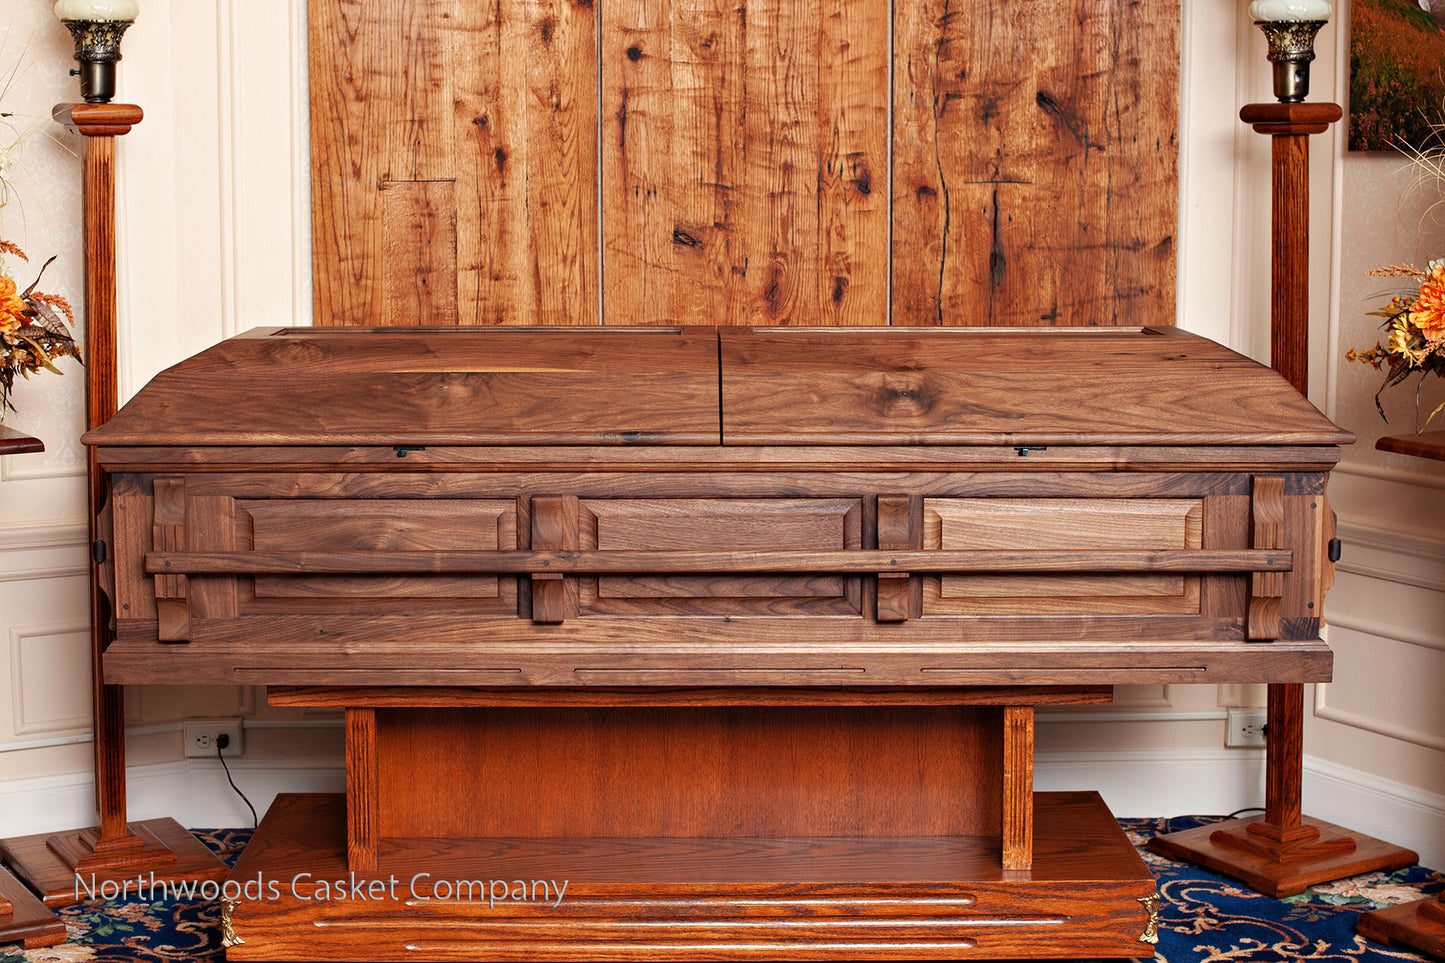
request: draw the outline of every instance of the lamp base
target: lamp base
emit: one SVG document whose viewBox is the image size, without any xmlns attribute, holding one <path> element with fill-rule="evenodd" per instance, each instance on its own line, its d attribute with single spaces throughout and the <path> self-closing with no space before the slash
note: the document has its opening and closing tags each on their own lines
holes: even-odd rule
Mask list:
<svg viewBox="0 0 1445 963">
<path fill-rule="evenodd" d="M 1365 872 L 1393 870 L 1413 865 L 1419 860 L 1415 852 L 1306 816 L 1299 826 L 1286 829 L 1268 824 L 1263 817 L 1254 816 L 1159 836 L 1148 841 L 1148 850 L 1171 859 L 1193 863 L 1243 882 L 1252 889 L 1275 899 L 1302 893 L 1307 887 Z"/>
<path fill-rule="evenodd" d="M 1327 21 L 1315 20 L 1311 21 L 1258 21 L 1257 25 L 1265 33 L 1269 47 L 1268 58 L 1273 66 L 1273 82 L 1275 97 L 1282 103 L 1302 103 L 1309 91 L 1309 65 L 1315 59 L 1314 38 Z"/>
<path fill-rule="evenodd" d="M 83 21 L 68 20 L 62 21 L 70 31 L 75 41 L 74 59 L 80 64 L 81 94 L 87 103 L 108 103 L 114 98 L 116 90 L 116 63 L 122 59 L 120 51 L 121 38 L 132 22 L 119 20 Z"/>
<path fill-rule="evenodd" d="M 92 829 L 0 839 L 0 853 L 22 879 L 38 892 L 46 906 L 62 907 L 93 898 L 90 893 L 107 883 L 128 884 L 133 893 L 141 879 L 146 889 L 183 882 L 224 879 L 229 871 L 224 862 L 173 819 L 161 818 L 129 824 L 128 829 L 135 845 L 114 847 L 98 846 L 98 830 Z"/>
</svg>

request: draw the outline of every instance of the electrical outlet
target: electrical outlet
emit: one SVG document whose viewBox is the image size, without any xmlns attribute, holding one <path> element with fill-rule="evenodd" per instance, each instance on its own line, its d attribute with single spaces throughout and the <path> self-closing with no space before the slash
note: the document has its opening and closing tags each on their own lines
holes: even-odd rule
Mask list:
<svg viewBox="0 0 1445 963">
<path fill-rule="evenodd" d="M 221 749 L 221 755 L 227 758 L 242 756 L 242 720 L 238 718 L 221 718 L 217 719 L 192 719 L 183 721 L 183 734 L 186 757 L 216 757 L 218 740 L 223 733 L 227 738 L 225 747 Z"/>
<path fill-rule="evenodd" d="M 1265 709 L 1255 708 L 1229 708 L 1227 712 L 1226 747 L 1245 748 L 1264 748 L 1266 744 L 1266 727 L 1267 713 Z"/>
</svg>

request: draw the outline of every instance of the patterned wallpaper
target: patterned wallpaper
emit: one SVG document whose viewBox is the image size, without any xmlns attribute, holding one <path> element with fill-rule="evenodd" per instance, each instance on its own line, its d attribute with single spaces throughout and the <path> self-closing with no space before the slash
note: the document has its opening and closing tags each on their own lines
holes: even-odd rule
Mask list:
<svg viewBox="0 0 1445 963">
<path fill-rule="evenodd" d="M 13 0 L 5 5 L 8 22 L 0 22 L 0 112 L 11 114 L 0 131 L 0 148 L 7 151 L 7 202 L 0 209 L 0 236 L 20 245 L 31 258 L 30 264 L 9 257 L 6 264 L 22 289 L 33 280 L 35 271 L 53 254 L 58 258 L 47 270 L 42 289 L 65 296 L 80 314 L 83 286 L 81 179 L 82 139 L 50 121 L 52 104 L 78 99 L 77 79 L 70 77 L 72 47 L 66 30 L 54 19 L 50 0 Z M 59 362 L 63 378 L 48 372 L 17 384 L 13 399 L 17 412 L 3 415 L 4 424 L 41 438 L 48 448 L 43 454 L 25 456 L 24 470 L 78 468 L 85 461 L 79 438 L 83 424 L 84 382 L 81 367 L 72 360 Z"/>
</svg>

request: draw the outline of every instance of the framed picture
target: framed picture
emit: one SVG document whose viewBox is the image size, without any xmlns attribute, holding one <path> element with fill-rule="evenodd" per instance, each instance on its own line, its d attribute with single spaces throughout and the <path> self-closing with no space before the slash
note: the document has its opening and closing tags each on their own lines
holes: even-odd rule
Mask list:
<svg viewBox="0 0 1445 963">
<path fill-rule="evenodd" d="M 1445 0 L 1352 0 L 1351 8 L 1351 64 L 1349 118 L 1349 150 L 1361 151 L 1419 149 L 1440 135 L 1445 113 Z"/>
</svg>

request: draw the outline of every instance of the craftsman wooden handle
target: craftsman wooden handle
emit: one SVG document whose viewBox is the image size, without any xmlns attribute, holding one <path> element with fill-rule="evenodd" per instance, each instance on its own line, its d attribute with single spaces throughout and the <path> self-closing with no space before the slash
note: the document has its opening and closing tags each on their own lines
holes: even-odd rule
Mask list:
<svg viewBox="0 0 1445 963">
<path fill-rule="evenodd" d="M 808 573 L 864 574 L 911 573 L 988 573 L 1291 572 L 1291 550 L 1052 551 L 957 550 L 919 551 L 848 550 L 830 551 L 553 551 L 152 552 L 144 558 L 147 573 L 166 575 L 435 574 L 695 574 Z"/>
</svg>

